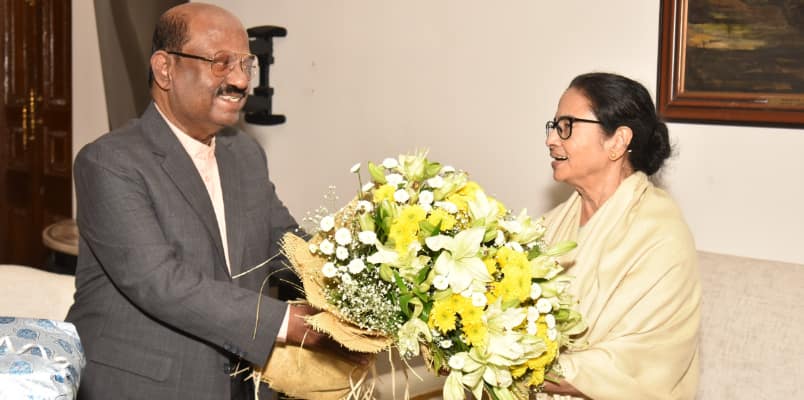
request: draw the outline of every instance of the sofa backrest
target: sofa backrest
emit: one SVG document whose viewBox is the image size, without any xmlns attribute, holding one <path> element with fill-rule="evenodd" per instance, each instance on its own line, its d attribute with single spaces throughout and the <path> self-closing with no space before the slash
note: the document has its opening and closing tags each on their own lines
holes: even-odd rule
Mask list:
<svg viewBox="0 0 804 400">
<path fill-rule="evenodd" d="M 804 287 L 804 265 L 753 259 L 703 252 L 699 252 L 699 262 L 703 292 L 701 337 L 700 344 L 701 376 L 697 399 L 701 400 L 778 399 L 804 398 Z"/>
<path fill-rule="evenodd" d="M 75 291 L 75 276 L 58 274 L 26 266 L 12 265 L 0 265 L 0 316 L 8 316 L 34 318 L 41 318 L 55 320 L 64 320 L 69 309 L 73 302 L 73 295 Z"/>
</svg>

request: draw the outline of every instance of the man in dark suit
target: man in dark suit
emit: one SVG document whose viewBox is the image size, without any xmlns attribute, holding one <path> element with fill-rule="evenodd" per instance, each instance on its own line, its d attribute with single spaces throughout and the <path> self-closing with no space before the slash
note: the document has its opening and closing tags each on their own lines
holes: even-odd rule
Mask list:
<svg viewBox="0 0 804 400">
<path fill-rule="evenodd" d="M 249 38 L 238 19 L 223 9 L 202 3 L 187 3 L 171 9 L 160 18 L 154 35 L 150 82 L 153 102 L 140 118 L 82 148 L 74 167 L 78 208 L 77 219 L 81 237 L 76 278 L 77 294 L 67 319 L 77 326 L 88 360 L 80 387 L 80 399 L 246 399 L 254 394 L 250 382 L 243 382 L 244 374 L 231 376 L 237 366 L 265 365 L 273 348 L 284 341 L 311 347 L 335 349 L 337 344 L 308 329 L 300 317 L 313 311 L 305 307 L 291 306 L 259 293 L 262 282 L 280 263 L 277 257 L 269 265 L 236 278 L 232 278 L 280 253 L 278 241 L 284 233 L 298 230 L 297 224 L 279 199 L 268 175 L 266 155 L 260 145 L 246 134 L 230 127 L 238 121 L 256 60 L 249 52 Z"/>
</svg>

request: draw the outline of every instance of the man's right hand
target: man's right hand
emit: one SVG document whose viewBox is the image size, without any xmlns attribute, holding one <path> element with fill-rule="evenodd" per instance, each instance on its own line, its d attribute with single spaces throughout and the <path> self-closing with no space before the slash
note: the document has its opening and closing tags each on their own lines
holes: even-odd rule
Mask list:
<svg viewBox="0 0 804 400">
<path fill-rule="evenodd" d="M 306 304 L 291 304 L 289 308 L 289 314 L 286 339 L 286 343 L 303 347 L 315 351 L 323 351 L 331 353 L 350 362 L 361 365 L 367 365 L 371 358 L 370 354 L 351 351 L 344 347 L 339 343 L 335 341 L 327 334 L 318 332 L 307 324 L 304 317 L 322 312 Z"/>
</svg>

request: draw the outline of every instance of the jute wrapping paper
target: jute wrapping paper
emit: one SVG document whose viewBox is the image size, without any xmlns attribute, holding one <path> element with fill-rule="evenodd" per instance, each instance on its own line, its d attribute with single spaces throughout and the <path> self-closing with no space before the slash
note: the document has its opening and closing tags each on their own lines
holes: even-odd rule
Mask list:
<svg viewBox="0 0 804 400">
<path fill-rule="evenodd" d="M 311 351 L 302 347 L 290 345 L 276 345 L 265 368 L 256 371 L 262 381 L 268 384 L 275 390 L 297 398 L 313 400 L 333 400 L 345 398 L 352 394 L 355 387 L 367 374 L 371 366 L 357 366 L 327 353 Z M 286 234 L 283 238 L 282 248 L 295 271 L 301 279 L 306 297 L 306 302 L 323 312 L 306 319 L 309 325 L 317 331 L 326 333 L 349 350 L 367 353 L 376 353 L 388 349 L 392 343 L 392 338 L 377 333 L 369 332 L 349 323 L 334 309 L 327 303 L 323 290 L 324 283 L 321 268 L 326 261 L 309 253 L 309 244 L 303 239 L 292 234 Z M 316 236 L 312 242 L 320 241 Z"/>
</svg>

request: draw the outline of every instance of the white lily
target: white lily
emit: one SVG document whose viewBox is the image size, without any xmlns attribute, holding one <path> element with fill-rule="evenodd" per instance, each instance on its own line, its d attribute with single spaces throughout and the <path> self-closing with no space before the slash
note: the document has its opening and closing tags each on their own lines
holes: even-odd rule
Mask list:
<svg viewBox="0 0 804 400">
<path fill-rule="evenodd" d="M 427 151 L 420 151 L 413 155 L 399 155 L 399 170 L 403 173 L 405 177 L 411 180 L 420 180 L 424 175 L 426 163 L 426 159 Z"/>
<path fill-rule="evenodd" d="M 448 363 L 451 369 L 450 374 L 447 379 L 443 391 L 444 399 L 464 399 L 464 385 L 469 388 L 472 392 L 476 399 L 482 398 L 483 382 L 482 378 L 486 368 L 485 364 L 477 351 L 473 349 L 468 352 L 461 352 L 454 355 L 450 358 Z"/>
<path fill-rule="evenodd" d="M 453 237 L 442 235 L 432 236 L 425 239 L 426 245 L 434 251 L 447 250 L 441 252 L 436 261 L 434 267 L 436 274 L 445 276 L 454 292 L 459 293 L 464 291 L 472 284 L 473 280 L 484 283 L 489 282 L 493 279 L 488 272 L 486 266 L 478 255 L 485 231 L 485 228 L 473 228 L 459 233 Z"/>
<path fill-rule="evenodd" d="M 452 370 L 446 379 L 443 387 L 442 394 L 443 400 L 463 400 L 465 399 L 463 383 L 463 373 L 458 370 Z"/>
<path fill-rule="evenodd" d="M 528 308 L 515 307 L 503 310 L 500 300 L 488 305 L 485 315 L 488 325 L 488 344 L 485 356 L 488 363 L 503 368 L 507 371 L 509 367 L 521 364 L 532 358 L 539 357 L 546 349 L 544 343 L 537 337 L 519 332 L 513 329 L 522 324 L 528 316 Z M 495 373 L 494 377 L 489 376 L 488 379 L 508 379 L 505 375 Z"/>
<path fill-rule="evenodd" d="M 430 258 L 426 256 L 414 256 L 418 252 L 413 252 L 411 257 L 404 257 L 399 260 L 398 270 L 401 277 L 409 282 L 413 282 L 421 270 L 426 267 L 430 260 Z"/>
<path fill-rule="evenodd" d="M 399 254 L 391 248 L 382 245 L 382 244 L 378 242 L 374 245 L 378 251 L 372 254 L 367 257 L 367 261 L 373 264 L 377 265 L 382 264 L 397 265 L 399 262 Z"/>
<path fill-rule="evenodd" d="M 512 236 L 512 240 L 521 243 L 530 243 L 542 237 L 546 229 L 541 219 L 534 221 L 528 216 L 526 208 L 524 209 L 512 220 L 500 221 L 500 226 L 510 233 Z"/>
<path fill-rule="evenodd" d="M 473 220 L 485 220 L 487 225 L 492 222 L 497 220 L 497 217 L 499 213 L 499 207 L 497 201 L 486 196 L 482 190 L 476 190 L 474 198 L 468 200 L 467 202 L 470 214 Z"/>
<path fill-rule="evenodd" d="M 457 353 L 450 358 L 449 363 L 451 370 L 450 374 L 447 379 L 443 392 L 444 398 L 463 399 L 462 384 L 469 389 L 477 399 L 481 399 L 485 381 L 491 385 L 501 387 L 509 387 L 512 383 L 513 379 L 508 368 L 495 365 L 489 361 L 488 353 L 481 353 L 477 346 L 466 352 Z M 457 393 L 460 386 L 461 394 Z"/>
<path fill-rule="evenodd" d="M 419 338 L 422 337 L 428 342 L 432 340 L 432 337 L 427 323 L 417 318 L 412 318 L 403 324 L 398 331 L 398 343 L 397 343 L 399 352 L 407 357 L 419 356 L 420 346 Z"/>
</svg>

